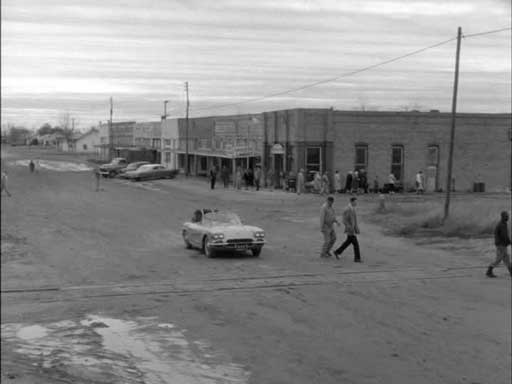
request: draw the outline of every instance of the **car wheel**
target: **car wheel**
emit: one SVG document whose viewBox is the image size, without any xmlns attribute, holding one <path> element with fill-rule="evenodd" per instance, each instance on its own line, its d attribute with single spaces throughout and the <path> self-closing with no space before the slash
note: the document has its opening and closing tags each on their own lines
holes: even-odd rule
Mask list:
<svg viewBox="0 0 512 384">
<path fill-rule="evenodd" d="M 254 257 L 258 257 L 261 253 L 262 249 L 262 247 L 257 247 L 259 248 L 254 248 L 252 249 L 252 253 Z"/>
<path fill-rule="evenodd" d="M 192 249 L 192 246 L 190 242 L 188 241 L 187 236 L 187 232 L 184 230 L 182 233 L 183 238 L 185 245 L 186 249 Z"/>
<path fill-rule="evenodd" d="M 136 178 L 133 180 L 137 181 L 141 181 L 141 178 Z"/>
<path fill-rule="evenodd" d="M 113 178 L 115 176 L 115 172 L 114 171 L 110 171 L 108 175 L 109 178 Z"/>
<path fill-rule="evenodd" d="M 205 255 L 209 258 L 213 258 L 215 254 L 209 243 L 210 243 L 208 237 L 205 237 L 203 241 L 203 251 Z"/>
</svg>

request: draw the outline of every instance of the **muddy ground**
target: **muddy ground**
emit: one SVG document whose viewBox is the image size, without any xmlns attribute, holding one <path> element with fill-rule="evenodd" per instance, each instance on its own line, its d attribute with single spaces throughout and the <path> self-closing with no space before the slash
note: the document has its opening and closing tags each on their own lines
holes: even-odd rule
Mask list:
<svg viewBox="0 0 512 384">
<path fill-rule="evenodd" d="M 484 269 L 493 256 L 492 239 L 408 239 L 392 237 L 366 219 L 378 203 L 376 196 L 360 196 L 360 240 L 364 264 L 353 264 L 351 249 L 340 260 L 320 260 L 321 236 L 318 229 L 319 196 L 265 191 L 209 190 L 205 180 L 184 179 L 136 183 L 102 179 L 102 191 L 94 192 L 94 176 L 82 159 L 21 148 L 2 148 L 2 168 L 8 170 L 11 197 L 2 196 L 2 313 L 2 382 L 11 383 L 346 383 L 511 383 L 511 281 L 503 267 L 497 271 L 498 279 L 486 279 Z M 197 207 L 217 207 L 236 211 L 245 222 L 265 228 L 269 242 L 258 259 L 248 255 L 224 256 L 209 260 L 197 250 L 186 250 L 180 237 L 181 226 Z M 23 161 L 36 156 L 49 165 L 32 175 Z M 346 196 L 339 196 L 335 204 L 339 213 L 346 204 Z M 509 196 L 495 196 L 508 204 Z M 442 196 L 417 197 L 436 200 Z M 75 166 L 65 168 L 68 160 Z"/>
</svg>

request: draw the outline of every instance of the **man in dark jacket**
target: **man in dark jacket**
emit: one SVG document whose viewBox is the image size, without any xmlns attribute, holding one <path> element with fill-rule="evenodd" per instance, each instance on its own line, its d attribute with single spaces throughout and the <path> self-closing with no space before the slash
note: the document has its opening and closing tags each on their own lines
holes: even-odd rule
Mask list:
<svg viewBox="0 0 512 384">
<path fill-rule="evenodd" d="M 509 255 L 507 251 L 507 247 L 512 243 L 509 236 L 507 222 L 509 218 L 508 212 L 504 211 L 501 214 L 501 220 L 497 225 L 494 232 L 495 241 L 496 249 L 496 258 L 494 262 L 490 264 L 486 272 L 486 276 L 491 277 L 496 277 L 493 272 L 493 268 L 497 267 L 501 261 L 506 265 L 509 271 L 511 278 L 512 276 L 512 269 Z"/>
</svg>

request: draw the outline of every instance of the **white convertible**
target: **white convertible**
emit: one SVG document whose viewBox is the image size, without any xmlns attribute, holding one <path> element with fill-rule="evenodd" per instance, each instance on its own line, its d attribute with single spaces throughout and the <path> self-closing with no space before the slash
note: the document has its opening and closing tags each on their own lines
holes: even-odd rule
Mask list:
<svg viewBox="0 0 512 384">
<path fill-rule="evenodd" d="M 255 257 L 259 256 L 265 241 L 265 233 L 261 228 L 253 226 L 243 225 L 240 219 L 235 213 L 208 209 L 204 209 L 195 211 L 190 222 L 186 222 L 183 227 L 182 233 L 183 239 L 187 248 L 195 247 L 201 249 L 207 257 L 213 257 L 216 252 L 224 250 L 228 251 L 250 250 Z"/>
</svg>

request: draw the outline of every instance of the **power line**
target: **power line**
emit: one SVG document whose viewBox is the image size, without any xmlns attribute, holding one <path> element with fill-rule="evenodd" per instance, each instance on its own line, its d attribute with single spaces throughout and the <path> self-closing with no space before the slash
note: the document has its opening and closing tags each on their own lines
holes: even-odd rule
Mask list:
<svg viewBox="0 0 512 384">
<path fill-rule="evenodd" d="M 454 37 L 440 42 L 387 60 L 368 66 L 331 78 L 326 79 L 311 83 L 295 88 L 266 95 L 240 102 L 221 104 L 200 108 L 194 109 L 193 112 L 237 106 L 264 100 L 266 99 L 284 95 L 306 89 L 314 87 L 318 85 L 324 84 L 336 81 L 340 79 L 358 74 L 409 57 L 423 52 L 446 44 L 457 39 L 457 37 Z M 500 29 L 465 35 L 462 37 L 469 38 L 484 35 L 492 34 L 510 30 L 512 29 L 509 27 Z"/>
<path fill-rule="evenodd" d="M 505 28 L 494 30 L 483 32 L 470 34 L 466 35 L 462 35 L 463 38 L 468 38 L 485 35 L 497 33 L 501 32 L 508 31 L 512 30 L 512 28 L 511 27 L 507 27 Z"/>
</svg>

